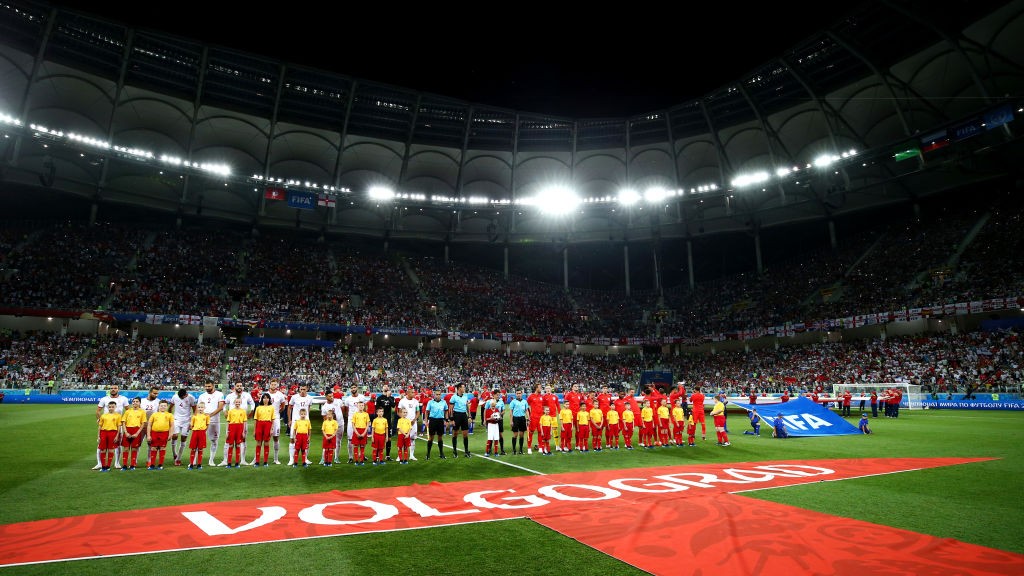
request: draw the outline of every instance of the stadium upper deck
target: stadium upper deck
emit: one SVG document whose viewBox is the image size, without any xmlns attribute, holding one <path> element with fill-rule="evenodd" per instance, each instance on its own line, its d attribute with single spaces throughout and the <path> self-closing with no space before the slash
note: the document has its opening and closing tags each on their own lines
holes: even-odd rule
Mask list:
<svg viewBox="0 0 1024 576">
<path fill-rule="evenodd" d="M 556 117 L 462 101 L 364 81 L 148 31 L 30 1 L 17 0 L 0 6 L 0 105 L 5 186 L 51 187 L 95 204 L 124 203 L 174 213 L 377 237 L 513 245 L 559 239 L 568 245 L 665 241 L 739 231 L 752 233 L 793 220 L 824 219 L 881 204 L 910 201 L 948 187 L 1004 176 L 1018 169 L 1009 159 L 1021 149 L 1013 119 L 1019 114 L 1024 75 L 1024 2 L 960 3 L 947 10 L 915 11 L 896 3 L 866 3 L 852 8 L 847 18 L 827 29 L 809 32 L 806 40 L 698 99 L 624 118 Z M 552 221 L 528 201 L 560 199 L 568 215 Z M 923 150 L 899 163 L 895 157 L 905 150 Z M 567 207 L 567 188 L 582 202 Z M 267 199 L 268 190 L 285 199 Z"/>
</svg>

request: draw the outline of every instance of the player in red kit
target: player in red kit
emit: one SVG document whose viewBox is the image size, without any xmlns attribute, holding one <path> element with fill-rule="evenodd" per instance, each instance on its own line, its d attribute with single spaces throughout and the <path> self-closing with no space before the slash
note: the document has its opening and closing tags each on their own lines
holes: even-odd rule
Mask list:
<svg viewBox="0 0 1024 576">
<path fill-rule="evenodd" d="M 679 382 L 676 389 L 671 392 L 669 396 L 669 401 L 670 407 L 674 407 L 678 405 L 677 401 L 681 398 L 683 398 L 685 402 L 687 398 L 684 382 Z"/>
<path fill-rule="evenodd" d="M 530 455 L 534 449 L 538 449 L 538 447 L 533 441 L 534 433 L 537 432 L 539 442 L 540 430 L 540 418 L 543 413 L 543 396 L 541 392 L 541 386 L 538 384 L 530 395 L 525 399 L 529 408 L 529 417 L 527 431 L 527 438 L 526 442 L 528 449 Z"/>
<path fill-rule="evenodd" d="M 543 405 L 547 407 L 550 415 L 557 420 L 561 408 L 558 396 L 554 394 L 551 385 L 547 385 L 545 389 L 545 393 L 542 395 Z M 556 423 L 553 431 L 555 439 L 559 438 L 559 428 Z"/>
<path fill-rule="evenodd" d="M 706 441 L 706 432 L 705 409 L 704 405 L 705 397 L 698 386 L 694 391 L 690 398 L 690 401 L 692 409 L 692 415 L 694 423 L 700 423 L 702 434 L 702 439 Z"/>
<path fill-rule="evenodd" d="M 599 394 L 597 395 L 596 400 L 598 409 L 602 412 L 602 416 L 606 417 L 609 410 L 611 409 L 612 397 L 608 390 L 608 386 L 604 386 Z"/>
<path fill-rule="evenodd" d="M 564 394 L 564 403 L 572 413 L 572 421 L 574 428 L 578 419 L 578 414 L 583 400 L 583 396 L 579 391 L 579 384 L 574 384 L 569 392 Z"/>
<path fill-rule="evenodd" d="M 645 399 L 650 402 L 650 406 L 655 414 L 654 425 L 654 434 L 650 439 L 651 442 L 661 442 L 660 438 L 662 434 L 668 434 L 667 430 L 663 431 L 664 425 L 668 424 L 668 418 L 662 419 L 660 409 L 668 399 L 655 385 L 650 385 Z"/>
</svg>

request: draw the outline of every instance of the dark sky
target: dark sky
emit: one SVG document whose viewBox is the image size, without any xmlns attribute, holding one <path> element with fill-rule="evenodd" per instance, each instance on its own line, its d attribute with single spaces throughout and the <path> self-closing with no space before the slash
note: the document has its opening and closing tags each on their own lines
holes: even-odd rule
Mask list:
<svg viewBox="0 0 1024 576">
<path fill-rule="evenodd" d="M 660 3 L 630 10 L 628 3 L 617 5 L 619 12 L 578 4 L 572 13 L 556 4 L 479 3 L 465 7 L 449 4 L 417 3 L 411 8 L 402 3 L 334 4 L 327 15 L 329 3 L 276 3 L 290 8 L 268 13 L 254 7 L 247 13 L 215 3 L 186 0 L 164 4 L 140 3 L 103 3 L 69 0 L 57 4 L 141 28 L 156 30 L 347 75 L 475 102 L 528 111 L 579 117 L 631 115 L 662 108 L 699 96 L 743 75 L 843 15 L 844 7 L 806 1 L 736 5 L 728 2 Z"/>
</svg>

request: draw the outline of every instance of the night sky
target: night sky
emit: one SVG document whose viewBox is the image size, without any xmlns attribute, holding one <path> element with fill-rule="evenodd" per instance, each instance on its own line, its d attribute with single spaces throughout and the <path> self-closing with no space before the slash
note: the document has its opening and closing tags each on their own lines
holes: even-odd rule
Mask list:
<svg viewBox="0 0 1024 576">
<path fill-rule="evenodd" d="M 69 1 L 57 5 L 144 29 L 153 30 L 359 78 L 500 107 L 581 118 L 632 115 L 663 108 L 700 96 L 742 76 L 845 14 L 843 7 L 808 2 L 760 3 L 740 7 L 734 3 L 660 4 L 611 12 L 592 7 L 570 10 L 553 4 L 477 4 L 466 7 L 448 4 L 406 5 L 402 3 L 336 4 L 330 10 L 349 16 L 327 16 L 325 3 L 282 3 L 290 8 L 269 13 L 254 9 L 247 13 L 215 3 L 187 0 L 166 4 Z M 679 15 L 692 10 L 693 17 Z"/>
</svg>

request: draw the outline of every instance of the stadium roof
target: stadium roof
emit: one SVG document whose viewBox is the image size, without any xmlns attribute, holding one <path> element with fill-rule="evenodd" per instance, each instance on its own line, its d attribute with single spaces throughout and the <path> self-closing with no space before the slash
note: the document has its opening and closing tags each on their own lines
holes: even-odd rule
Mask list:
<svg viewBox="0 0 1024 576">
<path fill-rule="evenodd" d="M 625 116 L 663 108 L 711 92 L 828 25 L 834 24 L 850 7 L 845 3 L 824 3 L 801 0 L 784 4 L 754 3 L 740 10 L 726 3 L 705 3 L 690 16 L 668 17 L 657 5 L 636 9 L 625 6 L 616 15 L 552 11 L 551 5 L 520 4 L 499 18 L 485 17 L 472 7 L 437 10 L 408 9 L 377 3 L 344 6 L 341 20 L 317 13 L 325 8 L 317 3 L 287 3 L 275 8 L 243 12 L 235 5 L 184 0 L 155 17 L 150 5 L 142 3 L 101 3 L 66 0 L 58 5 L 141 29 L 158 31 L 349 76 L 493 106 L 570 117 Z M 249 26 L 239 23 L 255 19 L 270 25 Z"/>
<path fill-rule="evenodd" d="M 7 182 L 53 188 L 88 199 L 267 225 L 386 237 L 473 243 L 652 241 L 729 232 L 752 232 L 790 222 L 820 220 L 1019 172 L 1019 118 L 1024 80 L 1024 0 L 995 3 L 957 2 L 940 11 L 922 3 L 869 3 L 852 6 L 840 21 L 808 33 L 780 53 L 755 50 L 759 64 L 733 66 L 717 52 L 691 53 L 623 45 L 621 60 L 605 55 L 602 82 L 618 87 L 625 67 L 676 64 L 680 100 L 664 108 L 621 116 L 554 115 L 441 96 L 422 87 L 387 84 L 240 49 L 228 43 L 243 33 L 272 45 L 299 45 L 316 54 L 331 53 L 344 63 L 348 55 L 375 50 L 391 55 L 400 46 L 388 28 L 344 23 L 325 43 L 319 34 L 267 15 L 266 24 L 254 26 L 216 16 L 210 20 L 228 32 L 215 45 L 189 35 L 189 30 L 210 31 L 205 10 L 172 7 L 197 22 L 174 34 L 129 26 L 120 21 L 18 0 L 0 7 L 0 98 Z M 697 95 L 685 84 L 697 59 L 734 72 L 733 79 Z M 303 210 L 265 197 L 270 189 L 328 197 L 335 205 Z M 583 202 L 558 219 L 547 218 L 529 204 L 568 198 L 567 189 Z M 540 25 L 517 36 L 524 54 L 543 54 Z M 734 36 L 725 20 L 705 27 L 723 33 L 715 49 L 731 42 L 759 46 L 758 38 Z M 404 56 L 427 73 L 450 67 L 439 56 Z M 476 42 L 495 44 L 493 29 L 481 24 L 463 33 Z M 451 67 L 493 52 L 463 48 L 450 56 Z M 592 42 L 574 52 L 572 61 L 594 66 Z M 665 25 L 653 15 L 628 29 L 661 31 Z M 499 54 L 515 53 L 519 45 L 510 40 Z M 523 23 L 519 9 L 508 20 Z"/>
</svg>

